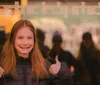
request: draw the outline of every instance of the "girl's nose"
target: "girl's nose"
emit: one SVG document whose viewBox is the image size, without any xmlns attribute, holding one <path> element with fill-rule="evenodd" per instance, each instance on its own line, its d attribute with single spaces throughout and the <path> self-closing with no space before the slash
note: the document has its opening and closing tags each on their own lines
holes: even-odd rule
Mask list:
<svg viewBox="0 0 100 85">
<path fill-rule="evenodd" d="M 23 42 L 23 44 L 27 44 L 28 40 L 27 42 L 27 39 L 24 39 Z"/>
</svg>

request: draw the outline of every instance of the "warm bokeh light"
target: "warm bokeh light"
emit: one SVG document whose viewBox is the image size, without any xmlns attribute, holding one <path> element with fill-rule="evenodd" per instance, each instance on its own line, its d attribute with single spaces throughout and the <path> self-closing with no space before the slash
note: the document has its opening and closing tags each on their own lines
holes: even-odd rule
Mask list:
<svg viewBox="0 0 100 85">
<path fill-rule="evenodd" d="M 29 0 L 21 0 L 21 5 L 23 6 L 27 5 L 28 1 Z"/>
<path fill-rule="evenodd" d="M 16 14 L 12 13 L 14 14 L 0 14 L 0 26 L 4 26 L 5 28 L 5 33 L 9 33 L 10 32 L 12 27 L 14 23 L 20 19 L 20 12 Z"/>
</svg>

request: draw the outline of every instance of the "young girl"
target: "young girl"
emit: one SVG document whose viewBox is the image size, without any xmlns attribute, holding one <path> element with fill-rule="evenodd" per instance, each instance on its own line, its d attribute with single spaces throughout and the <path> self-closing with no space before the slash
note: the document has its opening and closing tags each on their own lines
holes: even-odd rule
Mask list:
<svg viewBox="0 0 100 85">
<path fill-rule="evenodd" d="M 47 60 L 44 60 L 38 47 L 36 37 L 35 29 L 31 22 L 27 20 L 19 20 L 19 21 L 15 23 L 11 31 L 11 33 L 4 46 L 2 52 L 1 56 L 1 60 L 0 77 L 1 75 L 0 81 L 1 85 L 58 85 L 61 83 L 58 80 L 58 78 L 66 79 L 66 78 L 70 77 L 70 73 L 68 67 L 66 65 L 59 62 L 58 57 L 55 58 L 56 62 L 56 63 L 51 65 Z"/>
</svg>

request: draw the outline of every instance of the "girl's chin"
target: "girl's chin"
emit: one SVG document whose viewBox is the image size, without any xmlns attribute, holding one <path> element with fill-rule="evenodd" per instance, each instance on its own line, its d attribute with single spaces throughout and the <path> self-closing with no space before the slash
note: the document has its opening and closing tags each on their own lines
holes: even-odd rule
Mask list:
<svg viewBox="0 0 100 85">
<path fill-rule="evenodd" d="M 19 52 L 19 54 L 24 55 L 28 55 L 30 53 L 28 52 Z"/>
<path fill-rule="evenodd" d="M 27 58 L 29 54 L 27 53 L 21 53 L 18 55 L 24 57 L 22 58 Z"/>
</svg>

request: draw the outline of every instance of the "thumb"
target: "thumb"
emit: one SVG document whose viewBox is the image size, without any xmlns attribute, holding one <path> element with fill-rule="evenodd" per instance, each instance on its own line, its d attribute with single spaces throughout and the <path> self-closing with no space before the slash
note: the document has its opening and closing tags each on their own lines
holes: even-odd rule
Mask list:
<svg viewBox="0 0 100 85">
<path fill-rule="evenodd" d="M 58 54 L 55 58 L 56 63 L 60 62 L 59 61 L 58 56 Z"/>
</svg>

